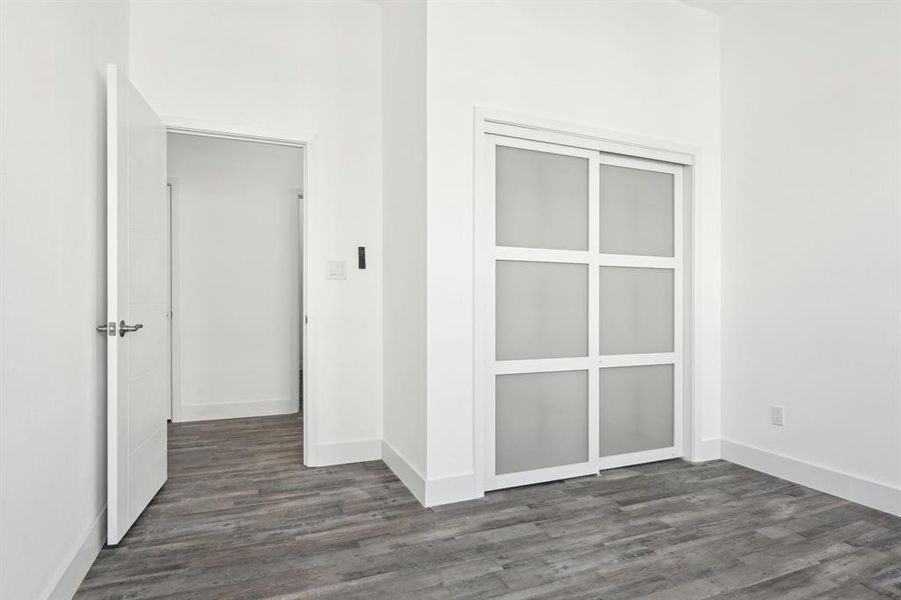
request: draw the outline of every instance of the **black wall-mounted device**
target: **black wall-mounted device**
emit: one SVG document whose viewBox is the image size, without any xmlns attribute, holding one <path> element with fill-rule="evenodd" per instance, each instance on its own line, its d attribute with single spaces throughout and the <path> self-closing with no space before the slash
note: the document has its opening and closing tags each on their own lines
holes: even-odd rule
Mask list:
<svg viewBox="0 0 901 600">
<path fill-rule="evenodd" d="M 358 247 L 358 269 L 366 269 L 366 262 L 365 247 L 360 246 L 362 247 Z"/>
</svg>

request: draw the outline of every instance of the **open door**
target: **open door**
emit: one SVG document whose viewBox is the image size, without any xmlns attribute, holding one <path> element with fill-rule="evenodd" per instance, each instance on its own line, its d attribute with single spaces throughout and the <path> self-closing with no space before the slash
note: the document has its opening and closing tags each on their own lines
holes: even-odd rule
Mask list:
<svg viewBox="0 0 901 600">
<path fill-rule="evenodd" d="M 107 270 L 108 300 L 107 323 L 97 328 L 105 333 L 108 345 L 108 492 L 108 543 L 117 544 L 167 479 L 167 406 L 169 402 L 169 322 L 168 203 L 166 182 L 166 130 L 160 119 L 115 65 L 109 65 L 107 71 L 108 100 L 107 145 Z"/>
</svg>

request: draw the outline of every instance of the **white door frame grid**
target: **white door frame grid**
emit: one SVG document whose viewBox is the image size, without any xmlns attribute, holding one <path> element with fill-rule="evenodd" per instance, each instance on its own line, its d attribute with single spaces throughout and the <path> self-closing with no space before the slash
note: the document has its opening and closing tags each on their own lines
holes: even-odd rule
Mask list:
<svg viewBox="0 0 901 600">
<path fill-rule="evenodd" d="M 598 469 L 598 404 L 590 400 L 598 395 L 598 354 L 599 344 L 597 310 L 588 309 L 588 341 L 587 356 L 578 357 L 497 361 L 495 356 L 496 334 L 493 315 L 487 315 L 492 321 L 483 331 L 494 373 L 490 376 L 557 371 L 586 371 L 588 376 L 588 433 L 585 462 L 497 475 L 493 461 L 485 460 L 485 490 L 524 485 L 596 473 Z M 477 261 L 490 260 L 493 267 L 499 261 L 519 261 L 565 263 L 585 265 L 588 279 L 588 305 L 595 308 L 598 304 L 598 276 L 590 271 L 598 268 L 598 217 L 596 201 L 588 201 L 588 249 L 584 251 L 496 246 L 493 233 L 495 229 L 495 149 L 500 146 L 511 147 L 585 159 L 589 166 L 586 172 L 589 176 L 587 191 L 590 198 L 597 198 L 597 177 L 592 175 L 598 171 L 598 153 L 587 149 L 560 146 L 537 141 L 489 135 L 485 136 L 488 166 L 486 191 L 488 195 L 483 205 L 486 222 L 482 232 L 489 235 L 492 240 L 483 240 L 481 246 L 487 250 L 489 244 L 494 252 L 490 258 L 477 255 Z M 496 407 L 494 389 L 486 386 L 484 402 L 486 457 L 495 456 L 495 445 Z M 489 294 L 487 305 L 495 306 L 495 277 L 490 277 L 478 294 Z"/>
<path fill-rule="evenodd" d="M 683 264 L 684 245 L 683 200 L 683 165 L 631 157 L 601 154 L 600 164 L 671 174 L 674 181 L 674 239 L 674 253 L 672 257 L 658 257 L 600 254 L 592 256 L 592 270 L 603 266 L 626 267 L 640 267 L 656 269 L 672 269 L 674 273 L 673 288 L 674 335 L 672 352 L 662 353 L 600 356 L 598 363 L 601 368 L 672 364 L 674 379 L 674 443 L 672 447 L 661 448 L 599 458 L 598 467 L 604 469 L 674 458 L 683 456 L 684 418 L 683 399 L 684 395 L 683 380 L 684 367 L 683 354 L 683 331 L 685 320 L 683 305 L 683 283 L 684 279 Z"/>
<path fill-rule="evenodd" d="M 318 284 L 317 280 L 308 277 L 310 256 L 310 235 L 315 229 L 310 226 L 311 221 L 317 218 L 313 200 L 317 197 L 315 185 L 316 151 L 317 145 L 315 136 L 300 132 L 279 130 L 275 131 L 238 125 L 208 122 L 169 116 L 162 116 L 168 133 L 175 133 L 297 147 L 303 150 L 302 173 L 302 209 L 299 213 L 302 249 L 302 310 L 301 319 L 302 353 L 305 368 L 302 393 L 303 419 L 303 461 L 306 466 L 318 465 L 315 450 L 318 446 L 317 427 L 317 354 L 318 344 L 317 329 L 310 315 L 315 314 L 315 299 L 320 296 L 310 287 Z M 173 395 L 172 421 L 179 421 L 181 408 L 176 390 Z M 177 345 L 179 311 L 177 307 L 172 307 L 175 314 L 173 321 L 173 346 Z M 178 356 L 173 356 L 173 377 L 179 372 Z M 173 189 L 173 204 L 176 204 L 178 191 L 177 180 L 170 179 L 175 185 Z M 174 250 L 176 260 L 178 248 Z"/>
<path fill-rule="evenodd" d="M 496 136 L 527 145 L 545 143 L 603 153 L 602 162 L 642 164 L 642 159 L 673 164 L 680 173 L 685 171 L 684 186 L 681 177 L 675 178 L 684 199 L 684 222 L 677 225 L 675 244 L 691 246 L 681 253 L 684 258 L 662 258 L 660 263 L 678 263 L 683 275 L 675 284 L 677 314 L 683 314 L 677 321 L 674 356 L 626 356 L 648 365 L 645 359 L 658 358 L 667 362 L 680 361 L 683 367 L 684 381 L 676 383 L 676 420 L 682 422 L 681 435 L 676 436 L 676 456 L 698 457 L 701 444 L 700 408 L 694 401 L 694 340 L 699 337 L 698 322 L 693 316 L 693 300 L 697 294 L 698 279 L 694 268 L 699 245 L 692 233 L 698 194 L 697 173 L 700 151 L 694 146 L 657 140 L 502 111 L 476 107 L 474 118 L 474 441 L 475 496 L 480 496 L 500 483 L 489 460 L 494 424 L 493 404 L 495 375 L 494 314 L 494 271 L 497 258 L 514 258 L 519 249 L 495 248 L 494 243 L 493 162 L 488 149 L 495 147 L 491 140 Z M 597 458 L 597 413 L 589 416 L 590 460 L 597 469 L 617 466 L 616 462 Z M 597 327 L 589 327 L 589 358 L 571 360 L 590 362 L 592 356 L 597 354 Z M 597 255 L 598 264 L 621 264 L 626 257 Z M 516 474 L 505 484 L 514 485 L 532 482 L 527 474 Z M 596 215 L 589 215 L 590 244 L 596 244 Z M 646 458 L 653 460 L 670 457 L 674 452 L 670 448 L 667 456 L 657 453 Z M 604 359 L 604 366 L 615 366 L 619 364 L 612 356 Z M 597 289 L 589 288 L 590 302 L 597 300 Z M 597 390 L 595 378 L 589 380 L 589 394 Z M 559 259 L 566 251 L 549 251 Z M 680 330 L 679 323 L 684 324 L 684 336 Z M 597 169 L 597 159 L 590 168 Z"/>
</svg>

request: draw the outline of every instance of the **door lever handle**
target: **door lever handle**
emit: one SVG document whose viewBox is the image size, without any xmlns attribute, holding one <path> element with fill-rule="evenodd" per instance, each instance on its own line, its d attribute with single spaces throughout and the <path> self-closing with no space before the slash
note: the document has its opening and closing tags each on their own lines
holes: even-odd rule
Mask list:
<svg viewBox="0 0 901 600">
<path fill-rule="evenodd" d="M 127 325 L 124 320 L 121 320 L 119 324 L 119 333 L 122 338 L 125 334 L 131 332 L 135 332 L 143 328 L 145 325 L 138 323 L 134 325 Z"/>
</svg>

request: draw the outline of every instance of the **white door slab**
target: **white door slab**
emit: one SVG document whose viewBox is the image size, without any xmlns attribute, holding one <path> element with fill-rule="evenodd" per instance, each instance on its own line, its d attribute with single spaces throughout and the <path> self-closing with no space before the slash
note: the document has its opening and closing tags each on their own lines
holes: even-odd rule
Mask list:
<svg viewBox="0 0 901 600">
<path fill-rule="evenodd" d="M 170 400 L 169 371 L 169 320 L 168 203 L 166 173 L 166 130 L 159 118 L 128 80 L 115 65 L 109 65 L 107 71 L 108 101 L 107 279 L 108 283 L 107 335 L 108 345 L 108 543 L 117 544 L 156 494 L 167 478 L 167 413 Z"/>
</svg>

